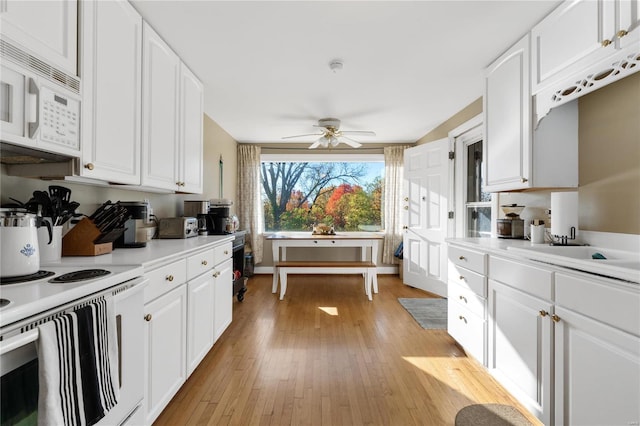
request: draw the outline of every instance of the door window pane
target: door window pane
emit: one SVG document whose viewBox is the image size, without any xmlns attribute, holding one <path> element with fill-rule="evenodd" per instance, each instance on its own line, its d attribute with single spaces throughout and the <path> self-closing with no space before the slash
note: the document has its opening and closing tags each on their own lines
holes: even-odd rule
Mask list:
<svg viewBox="0 0 640 426">
<path fill-rule="evenodd" d="M 467 203 L 478 202 L 487 202 L 491 200 L 491 194 L 489 193 L 482 192 L 483 172 L 483 162 L 482 141 L 479 141 L 467 146 L 467 168 L 466 172 L 467 188 Z"/>
<path fill-rule="evenodd" d="M 475 238 L 486 237 L 490 237 L 491 233 L 491 207 L 483 207 L 467 206 L 467 237 Z"/>
</svg>

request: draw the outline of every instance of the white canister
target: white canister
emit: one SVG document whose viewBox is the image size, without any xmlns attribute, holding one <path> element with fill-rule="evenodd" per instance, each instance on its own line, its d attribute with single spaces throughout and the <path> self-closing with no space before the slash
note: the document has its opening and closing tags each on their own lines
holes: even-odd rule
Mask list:
<svg viewBox="0 0 640 426">
<path fill-rule="evenodd" d="M 537 225 L 531 224 L 530 227 L 530 237 L 531 243 L 536 244 L 541 244 L 545 243 L 545 225 L 543 224 Z"/>
<path fill-rule="evenodd" d="M 51 240 L 49 240 L 50 235 L 48 229 L 45 227 L 40 227 L 37 232 L 38 236 L 38 242 L 40 250 L 40 262 L 45 263 L 58 261 L 61 259 L 62 243 L 62 226 L 54 226 L 52 229 Z"/>
<path fill-rule="evenodd" d="M 34 274 L 39 271 L 40 263 L 40 257 L 36 224 L 36 216 L 32 214 L 21 212 L 17 212 L 10 209 L 3 209 L 0 213 L 0 276 L 5 277 L 11 277 Z"/>
</svg>

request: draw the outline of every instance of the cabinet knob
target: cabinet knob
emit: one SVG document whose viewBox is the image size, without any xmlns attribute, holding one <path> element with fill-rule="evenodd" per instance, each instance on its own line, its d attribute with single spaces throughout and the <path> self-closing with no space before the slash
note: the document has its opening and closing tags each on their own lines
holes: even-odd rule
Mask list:
<svg viewBox="0 0 640 426">
<path fill-rule="evenodd" d="M 152 315 L 151 314 L 147 314 L 144 316 L 144 320 L 148 322 L 151 321 L 152 317 Z"/>
<path fill-rule="evenodd" d="M 217 272 L 214 272 L 212 276 L 215 278 L 219 277 L 221 273 L 219 271 L 215 271 Z"/>
<path fill-rule="evenodd" d="M 603 47 L 607 47 L 608 46 L 612 43 L 611 40 L 606 39 L 602 41 L 601 44 Z"/>
<path fill-rule="evenodd" d="M 404 206 L 404 209 L 407 210 L 408 210 L 408 206 Z"/>
<path fill-rule="evenodd" d="M 333 240 L 331 242 L 332 244 L 336 244 L 334 243 L 337 241 Z"/>
<path fill-rule="evenodd" d="M 174 276 L 172 275 L 168 275 L 167 277 L 166 275 L 166 280 L 170 282 L 172 282 L 174 280 Z"/>
<path fill-rule="evenodd" d="M 619 38 L 621 38 L 627 35 L 628 33 L 628 31 L 623 29 L 619 31 L 618 31 L 616 35 Z"/>
<path fill-rule="evenodd" d="M 224 255 L 228 255 L 229 254 L 228 250 L 225 250 L 224 253 Z"/>
<path fill-rule="evenodd" d="M 465 257 L 461 255 L 460 257 L 459 255 L 459 260 L 466 260 L 466 258 Z"/>
<path fill-rule="evenodd" d="M 558 322 L 561 320 L 560 317 L 555 314 L 554 313 L 551 317 L 553 321 L 557 323 Z"/>
<path fill-rule="evenodd" d="M 88 169 L 89 170 L 94 170 L 95 167 L 93 163 L 89 163 L 85 164 L 84 168 Z"/>
<path fill-rule="evenodd" d="M 466 278 L 464 276 L 460 275 L 459 278 L 459 280 L 464 281 L 466 281 Z"/>
<path fill-rule="evenodd" d="M 460 314 L 459 319 L 465 322 L 465 324 L 467 323 L 467 319 L 463 316 L 461 315 Z"/>
<path fill-rule="evenodd" d="M 541 311 L 540 309 L 539 314 L 541 317 L 545 317 L 549 314 L 546 311 L 542 310 Z"/>
<path fill-rule="evenodd" d="M 459 299 L 465 301 L 463 302 L 468 303 L 467 298 L 461 295 L 460 294 Z"/>
<path fill-rule="evenodd" d="M 205 260 L 204 260 L 200 263 L 204 266 L 205 266 L 209 263 Z"/>
<path fill-rule="evenodd" d="M 528 179 L 523 177 L 521 179 L 522 184 L 523 183 L 529 182 L 528 181 Z"/>
<path fill-rule="evenodd" d="M 404 225 L 406 226 L 403 226 L 403 229 L 406 230 L 408 229 L 408 226 Z"/>
<path fill-rule="evenodd" d="M 404 199 L 405 202 L 408 202 L 409 200 L 408 196 L 407 198 L 406 196 Z"/>
</svg>

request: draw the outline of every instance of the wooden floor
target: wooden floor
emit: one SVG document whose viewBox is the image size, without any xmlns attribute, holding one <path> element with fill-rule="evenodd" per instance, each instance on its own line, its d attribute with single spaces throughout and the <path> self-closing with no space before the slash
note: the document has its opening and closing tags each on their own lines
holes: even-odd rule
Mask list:
<svg viewBox="0 0 640 426">
<path fill-rule="evenodd" d="M 271 275 L 259 275 L 250 279 L 244 303 L 234 301 L 233 322 L 158 419 L 156 425 L 184 425 L 189 424 L 228 425 L 453 425 L 456 413 L 464 406 L 479 403 L 502 403 L 517 406 L 532 422 L 536 421 L 474 361 L 466 356 L 445 330 L 423 330 L 397 301 L 397 297 L 431 297 L 428 293 L 403 285 L 396 275 L 379 276 L 379 293 L 369 302 L 365 295 L 361 278 L 353 275 L 311 276 L 294 275 L 290 277 L 286 299 L 280 302 L 277 295 L 271 293 Z"/>
</svg>

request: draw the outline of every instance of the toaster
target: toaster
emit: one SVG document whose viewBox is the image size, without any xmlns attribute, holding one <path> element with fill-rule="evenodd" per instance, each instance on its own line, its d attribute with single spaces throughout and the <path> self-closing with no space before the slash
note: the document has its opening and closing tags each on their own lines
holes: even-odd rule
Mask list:
<svg viewBox="0 0 640 426">
<path fill-rule="evenodd" d="M 160 219 L 158 235 L 160 239 L 182 239 L 198 236 L 198 223 L 196 217 L 174 217 L 172 218 L 166 218 Z"/>
</svg>

